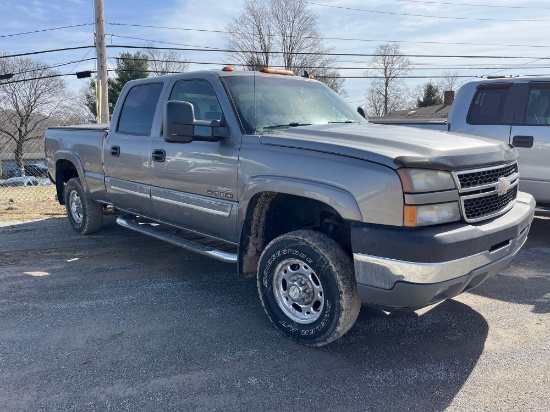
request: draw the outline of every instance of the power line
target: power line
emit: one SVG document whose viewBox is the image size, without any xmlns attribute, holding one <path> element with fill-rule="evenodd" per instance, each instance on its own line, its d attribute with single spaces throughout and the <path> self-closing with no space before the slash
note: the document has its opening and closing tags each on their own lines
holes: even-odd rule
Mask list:
<svg viewBox="0 0 550 412">
<path fill-rule="evenodd" d="M 88 26 L 93 24 L 91 23 L 84 23 L 82 24 L 74 25 L 58 27 L 39 30 L 18 33 L 6 35 L 1 35 L 0 38 L 12 37 L 17 36 L 32 34 L 52 31 L 65 29 L 79 27 Z"/>
<path fill-rule="evenodd" d="M 84 61 L 96 60 L 95 56 L 94 58 L 83 59 L 81 60 L 75 61 L 71 61 L 50 66 L 37 68 L 13 73 L 13 75 L 17 75 L 38 71 L 43 70 L 47 70 L 55 68 L 69 65 L 74 63 L 78 63 L 78 64 Z M 75 70 L 73 68 L 71 71 Z"/>
<path fill-rule="evenodd" d="M 28 81 L 59 77 L 65 77 L 70 75 L 74 75 L 77 73 L 66 73 L 62 74 L 57 74 L 32 78 L 16 80 L 0 83 L 0 86 Z M 316 76 L 317 79 L 339 78 L 344 79 L 384 79 L 384 76 Z M 404 79 L 426 79 L 445 78 L 449 76 L 398 76 L 395 78 Z M 453 77 L 462 78 L 485 78 L 487 75 L 459 75 Z M 114 72 L 118 71 L 129 72 L 141 72 L 140 70 L 128 69 L 108 69 L 108 72 Z M 550 74 L 540 74 L 538 75 L 530 75 L 530 77 L 548 77 Z M 166 74 L 161 71 L 148 71 L 149 73 Z M 167 74 L 175 74 L 180 72 L 170 72 Z M 91 73 L 95 73 L 96 71 L 92 69 Z M 515 76 L 507 76 L 511 78 Z M 220 66 L 224 64 L 219 63 Z"/>
<path fill-rule="evenodd" d="M 70 71 L 71 72 L 67 74 L 62 78 L 65 79 L 70 75 L 72 75 L 76 74 L 78 79 L 78 74 L 74 72 L 76 69 L 83 61 L 96 60 L 96 58 L 91 58 L 85 59 L 88 55 L 93 49 L 94 48 L 90 48 L 86 53 L 81 60 L 78 61 L 64 64 L 65 65 L 69 64 L 76 63 Z M 56 101 L 58 102 L 53 106 L 48 115 L 49 118 L 57 109 L 61 103 L 61 102 L 66 98 L 62 97 Z M 91 76 L 91 72 L 90 70 L 90 74 Z"/>
<path fill-rule="evenodd" d="M 320 37 L 320 39 L 325 40 L 353 41 L 368 42 L 402 43 L 421 44 L 461 45 L 478 46 L 494 46 L 511 47 L 534 48 L 549 48 L 549 45 L 535 45 L 513 44 L 483 43 L 459 42 L 448 42 L 426 41 L 396 40 L 374 39 L 347 38 L 337 37 Z M 124 26 L 173 30 L 192 31 L 214 33 L 230 34 L 235 32 L 220 30 L 213 30 L 178 27 L 157 26 L 151 25 L 130 24 L 120 23 L 107 23 L 105 24 L 116 26 Z M 305 38 L 313 38 L 310 36 L 305 36 Z M 274 36 L 276 35 L 268 34 L 268 36 Z M 157 42 L 158 41 L 150 40 L 149 41 Z"/>
<path fill-rule="evenodd" d="M 543 59 L 536 59 L 529 62 L 527 62 L 523 64 L 518 65 L 514 67 L 502 69 L 492 73 L 488 74 L 488 76 L 503 72 L 504 71 L 516 69 L 535 62 L 542 60 Z"/>
<path fill-rule="evenodd" d="M 124 26 L 144 28 L 149 28 L 164 29 L 171 30 L 194 31 L 201 32 L 220 33 L 229 33 L 228 31 L 218 30 L 200 29 L 190 28 L 172 27 L 164 26 L 144 25 L 138 24 L 116 23 L 106 23 L 107 25 L 118 26 Z"/>
<path fill-rule="evenodd" d="M 6 82 L 0 83 L 0 86 L 2 86 L 10 84 L 18 83 L 35 80 L 40 80 L 49 78 L 64 77 L 71 75 L 75 75 L 77 73 L 66 73 L 62 74 L 54 74 L 50 75 L 31 78 L 22 79 L 18 80 L 14 80 Z M 90 71 L 93 73 L 96 71 Z"/>
<path fill-rule="evenodd" d="M 493 5 L 482 4 L 462 3 L 457 3 L 436 1 L 416 0 L 395 0 L 393 1 L 412 3 L 432 4 L 441 5 L 441 4 L 446 5 L 458 6 L 479 7 L 496 8 L 517 9 L 550 9 L 550 7 L 532 6 L 515 6 Z"/>
<path fill-rule="evenodd" d="M 482 18 L 467 17 L 445 16 L 441 16 L 427 15 L 404 13 L 375 10 L 362 9 L 340 6 L 330 5 L 308 1 L 303 0 L 303 2 L 312 5 L 354 11 L 366 12 L 371 13 L 392 15 L 412 17 L 419 17 L 435 19 L 443 19 L 464 20 L 487 21 L 496 21 L 519 22 L 541 22 L 550 21 L 550 20 L 546 19 L 504 19 Z"/>
<path fill-rule="evenodd" d="M 76 74 L 75 71 L 78 66 L 84 61 L 97 60 L 97 58 L 96 57 L 92 58 L 86 58 L 88 55 L 93 49 L 93 47 L 92 46 L 86 53 L 81 60 L 76 62 L 71 62 L 77 64 L 71 69 L 69 74 L 67 76 L 71 74 Z"/>
<path fill-rule="evenodd" d="M 215 49 L 217 48 L 205 46 L 199 46 L 180 43 L 170 42 L 155 40 L 136 37 L 126 36 L 108 33 L 106 33 L 106 36 L 116 37 L 130 39 L 145 41 L 156 43 L 174 45 L 179 45 L 188 47 L 201 48 L 211 49 Z"/>
<path fill-rule="evenodd" d="M 451 58 L 474 59 L 528 59 L 536 61 L 543 60 L 549 60 L 550 56 L 543 57 L 521 56 L 463 55 L 447 55 L 425 54 L 403 54 L 404 57 L 427 58 Z M 112 48 L 141 49 L 166 50 L 184 51 L 207 52 L 240 53 L 259 53 L 259 51 L 231 50 L 227 49 L 201 48 L 183 48 L 165 47 L 143 46 L 121 45 L 107 45 L 107 47 Z M 57 52 L 90 48 L 94 46 L 77 46 L 79 47 L 62 48 L 23 53 L 8 55 L 0 55 L 0 59 Z M 325 53 L 322 55 L 331 56 L 375 57 L 380 55 L 365 53 Z M 317 53 L 301 52 L 297 52 L 296 55 L 313 55 Z M 283 52 L 275 51 L 270 52 L 264 52 L 270 54 L 280 54 Z M 528 62 L 528 64 L 533 62 Z"/>
<path fill-rule="evenodd" d="M 207 65 L 225 66 L 223 65 L 238 66 L 250 66 L 252 65 L 247 65 L 237 62 L 208 62 L 185 60 L 165 60 L 144 58 L 124 57 L 123 60 L 143 61 L 186 64 Z M 410 70 L 416 70 L 420 71 L 431 70 L 448 70 L 452 69 L 457 70 L 492 70 L 503 69 L 503 67 L 466 67 L 445 66 L 441 67 L 429 67 L 425 68 L 421 67 L 411 67 Z M 375 70 L 379 67 L 356 67 L 334 66 L 306 66 L 310 69 L 324 69 L 347 70 Z M 526 69 L 550 69 L 550 66 L 544 65 L 546 66 L 533 66 Z M 523 66 L 524 65 L 516 65 L 504 69 L 508 70 Z M 272 65 L 273 68 L 283 68 L 283 66 L 276 65 Z M 109 56 L 108 59 L 122 59 L 119 57 L 115 57 Z M 357 62 L 360 64 L 365 62 Z"/>
<path fill-rule="evenodd" d="M 327 79 L 331 78 L 350 79 L 384 79 L 384 76 L 323 76 L 315 76 L 316 79 Z M 393 77 L 400 79 L 429 79 L 446 78 L 449 76 L 425 76 L 399 76 Z M 128 69 L 108 69 L 109 72 L 143 72 L 142 70 Z M 483 75 L 458 75 L 452 77 L 461 78 L 483 78 L 487 76 Z M 181 72 L 170 71 L 172 72 L 154 71 L 146 70 L 150 73 L 163 74 L 177 74 Z M 541 74 L 539 75 L 530 75 L 530 77 L 546 77 L 550 74 Z"/>
<path fill-rule="evenodd" d="M 76 47 L 63 48 L 57 49 L 53 49 L 38 51 L 33 52 L 21 53 L 9 55 L 0 55 L 0 59 L 10 58 L 17 57 L 21 57 L 25 56 L 41 54 L 65 51 L 82 49 L 86 49 L 95 46 L 78 46 Z"/>
<path fill-rule="evenodd" d="M 150 46 L 116 45 L 107 45 L 108 48 L 146 49 L 161 50 L 171 50 L 203 52 L 245 53 L 272 54 L 283 54 L 279 51 L 239 50 L 222 49 L 188 48 L 158 47 Z M 446 55 L 424 54 L 402 54 L 402 56 L 407 57 L 434 58 L 452 58 L 475 59 L 538 59 L 542 60 L 546 59 L 550 59 L 550 57 L 517 56 L 504 56 L 482 55 Z M 364 57 L 385 56 L 380 54 L 366 53 L 322 53 L 323 56 L 345 56 Z M 295 52 L 294 55 L 320 55 L 319 53 L 309 52 Z"/>
</svg>

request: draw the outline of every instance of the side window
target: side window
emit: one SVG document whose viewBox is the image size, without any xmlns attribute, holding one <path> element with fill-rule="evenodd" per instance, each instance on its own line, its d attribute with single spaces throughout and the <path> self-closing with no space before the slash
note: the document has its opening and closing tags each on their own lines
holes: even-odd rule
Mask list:
<svg viewBox="0 0 550 412">
<path fill-rule="evenodd" d="M 170 100 L 186 101 L 192 104 L 194 108 L 194 115 L 196 120 L 204 120 L 208 121 L 215 120 L 221 120 L 222 112 L 219 102 L 212 86 L 207 80 L 181 80 L 176 83 L 170 95 Z"/>
<path fill-rule="evenodd" d="M 478 88 L 474 96 L 473 101 L 470 107 L 467 120 L 468 124 L 479 125 L 499 125 L 506 124 L 504 120 L 504 107 L 510 91 L 510 87 L 504 87 L 500 88 L 494 87 L 489 88 Z"/>
<path fill-rule="evenodd" d="M 525 125 L 550 125 L 550 85 L 547 87 L 531 87 L 530 89 L 529 96 L 525 118 Z"/>
<path fill-rule="evenodd" d="M 150 135 L 155 112 L 163 86 L 162 82 L 135 86 L 128 92 L 121 111 L 117 129 L 118 132 L 139 135 Z"/>
</svg>

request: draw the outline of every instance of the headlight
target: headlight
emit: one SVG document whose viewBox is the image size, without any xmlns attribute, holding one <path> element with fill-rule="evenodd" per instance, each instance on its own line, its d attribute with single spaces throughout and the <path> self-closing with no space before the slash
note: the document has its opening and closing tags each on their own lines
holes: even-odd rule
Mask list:
<svg viewBox="0 0 550 412">
<path fill-rule="evenodd" d="M 404 226 L 413 227 L 447 223 L 460 220 L 460 216 L 458 202 L 450 202 L 452 203 L 447 203 L 427 205 L 404 205 Z"/>
<path fill-rule="evenodd" d="M 449 172 L 426 169 L 401 168 L 397 170 L 399 176 L 405 193 L 421 193 L 451 190 L 456 188 L 454 180 Z"/>
</svg>

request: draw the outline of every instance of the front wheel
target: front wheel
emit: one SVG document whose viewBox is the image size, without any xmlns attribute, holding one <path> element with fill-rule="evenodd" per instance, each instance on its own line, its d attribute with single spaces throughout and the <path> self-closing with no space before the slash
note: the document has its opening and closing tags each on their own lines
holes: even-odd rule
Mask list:
<svg viewBox="0 0 550 412">
<path fill-rule="evenodd" d="M 67 183 L 65 187 L 65 194 L 64 199 L 69 220 L 74 230 L 81 234 L 87 234 L 95 232 L 101 228 L 103 217 L 103 206 L 93 201 L 83 188 L 79 178 L 72 178 Z"/>
<path fill-rule="evenodd" d="M 266 248 L 260 257 L 257 282 L 258 290 L 262 304 L 269 318 L 279 330 L 289 337 L 301 343 L 311 346 L 323 346 L 335 340 L 347 332 L 354 325 L 360 310 L 360 306 L 351 258 L 344 251 L 334 240 L 320 233 L 304 230 L 285 234 L 273 240 Z"/>
</svg>

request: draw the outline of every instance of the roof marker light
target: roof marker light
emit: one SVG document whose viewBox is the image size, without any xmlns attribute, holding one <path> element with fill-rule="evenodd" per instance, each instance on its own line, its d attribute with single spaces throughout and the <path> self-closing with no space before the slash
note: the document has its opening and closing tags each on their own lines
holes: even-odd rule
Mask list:
<svg viewBox="0 0 550 412">
<path fill-rule="evenodd" d="M 293 72 L 289 70 L 275 69 L 265 67 L 261 69 L 261 72 L 273 74 L 278 74 L 285 75 L 294 76 L 294 72 Z"/>
</svg>

